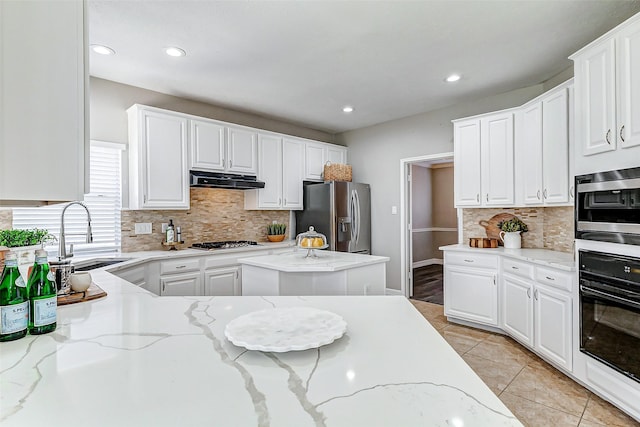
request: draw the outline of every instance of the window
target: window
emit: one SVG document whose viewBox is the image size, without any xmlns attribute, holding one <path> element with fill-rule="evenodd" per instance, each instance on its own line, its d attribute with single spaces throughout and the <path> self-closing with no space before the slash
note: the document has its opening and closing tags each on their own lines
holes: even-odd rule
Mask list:
<svg viewBox="0 0 640 427">
<path fill-rule="evenodd" d="M 81 254 L 95 254 L 120 251 L 120 224 L 122 173 L 122 153 L 125 145 L 120 144 L 91 141 L 90 152 L 90 193 L 85 195 L 84 202 L 90 211 L 92 222 L 93 244 L 86 244 L 84 235 L 87 230 L 86 211 L 79 206 L 70 206 L 65 213 L 65 237 L 67 245 L 74 243 L 74 253 Z M 67 203 L 49 206 L 33 208 L 13 208 L 13 227 L 17 229 L 39 228 L 46 229 L 52 234 L 59 238 L 61 213 Z M 57 255 L 58 247 L 57 242 L 51 242 L 45 247 L 51 256 Z"/>
</svg>

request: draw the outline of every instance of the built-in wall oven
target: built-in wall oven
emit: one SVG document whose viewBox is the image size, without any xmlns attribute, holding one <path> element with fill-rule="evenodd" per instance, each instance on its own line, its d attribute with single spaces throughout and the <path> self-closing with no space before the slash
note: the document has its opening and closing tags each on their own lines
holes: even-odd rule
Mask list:
<svg viewBox="0 0 640 427">
<path fill-rule="evenodd" d="M 580 250 L 579 255 L 580 332 L 580 351 L 598 360 L 630 378 L 640 382 L 640 258 L 635 258 L 592 251 Z"/>
<path fill-rule="evenodd" d="M 577 239 L 581 239 L 640 245 L 640 167 L 627 169 L 576 176 L 575 230 Z"/>
</svg>

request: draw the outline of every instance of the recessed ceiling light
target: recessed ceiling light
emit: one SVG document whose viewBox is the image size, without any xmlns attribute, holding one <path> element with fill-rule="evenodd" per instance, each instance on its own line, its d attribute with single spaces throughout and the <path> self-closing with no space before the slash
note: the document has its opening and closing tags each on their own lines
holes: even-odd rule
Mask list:
<svg viewBox="0 0 640 427">
<path fill-rule="evenodd" d="M 115 51 L 107 46 L 95 44 L 93 44 L 89 47 L 95 52 L 102 55 L 114 55 Z"/>
<path fill-rule="evenodd" d="M 176 47 L 169 47 L 165 48 L 165 53 L 170 56 L 175 57 L 181 57 L 186 55 L 186 53 L 183 49 Z"/>
<path fill-rule="evenodd" d="M 452 74 L 447 77 L 446 77 L 445 81 L 448 82 L 455 82 L 459 80 L 460 80 L 461 76 L 457 74 Z"/>
<path fill-rule="evenodd" d="M 350 113 L 354 111 L 354 108 L 352 106 L 346 105 L 348 106 L 344 106 L 342 110 L 345 113 Z"/>
</svg>

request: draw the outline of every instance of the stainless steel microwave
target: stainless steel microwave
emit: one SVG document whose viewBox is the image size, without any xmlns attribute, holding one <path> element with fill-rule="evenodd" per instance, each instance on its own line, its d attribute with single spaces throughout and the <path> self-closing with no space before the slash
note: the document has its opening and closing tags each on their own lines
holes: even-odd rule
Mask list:
<svg viewBox="0 0 640 427">
<path fill-rule="evenodd" d="M 584 239 L 636 245 L 640 245 L 640 167 L 627 169 L 576 176 L 575 181 L 576 194 L 575 219 L 575 235 L 577 239 Z"/>
</svg>

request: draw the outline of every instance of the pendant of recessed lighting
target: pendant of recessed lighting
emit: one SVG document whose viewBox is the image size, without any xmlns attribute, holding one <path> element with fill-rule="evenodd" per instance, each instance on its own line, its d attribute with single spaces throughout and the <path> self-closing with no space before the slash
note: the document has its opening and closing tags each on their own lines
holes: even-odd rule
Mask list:
<svg viewBox="0 0 640 427">
<path fill-rule="evenodd" d="M 354 107 L 350 106 L 351 105 L 347 105 L 343 107 L 342 110 L 345 113 L 352 113 L 354 111 Z"/>
<path fill-rule="evenodd" d="M 95 44 L 91 44 L 90 47 L 94 52 L 103 55 L 114 55 L 115 51 L 111 48 L 103 45 Z"/>
<path fill-rule="evenodd" d="M 461 78 L 462 77 L 458 74 L 452 74 L 448 76 L 445 79 L 446 82 L 451 83 L 459 81 Z"/>
<path fill-rule="evenodd" d="M 182 57 L 186 55 L 186 51 L 182 49 L 177 47 L 171 46 L 164 49 L 166 54 L 173 57 Z"/>
</svg>

